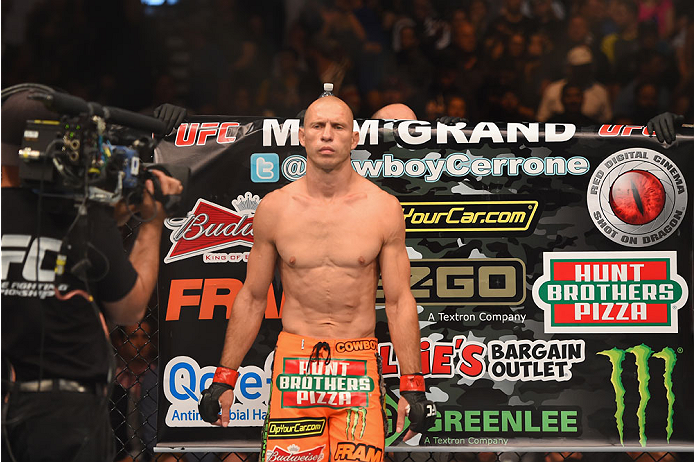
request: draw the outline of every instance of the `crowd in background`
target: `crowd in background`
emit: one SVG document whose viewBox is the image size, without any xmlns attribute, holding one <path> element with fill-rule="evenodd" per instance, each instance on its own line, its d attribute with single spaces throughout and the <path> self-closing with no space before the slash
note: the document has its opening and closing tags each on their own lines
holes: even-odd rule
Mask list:
<svg viewBox="0 0 694 462">
<path fill-rule="evenodd" d="M 180 0 L 156 6 L 144 6 L 140 0 L 36 0 L 25 2 L 3 2 L 2 87 L 22 82 L 37 82 L 55 86 L 88 100 L 146 113 L 165 101 L 187 107 L 190 113 L 293 117 L 320 94 L 323 82 L 334 82 L 336 95 L 347 101 L 358 118 L 368 118 L 381 106 L 399 101 L 408 104 L 420 119 L 431 120 L 443 115 L 495 121 L 564 121 L 586 124 L 610 122 L 644 124 L 651 117 L 666 110 L 684 114 L 688 123 L 694 119 L 694 2 L 687 0 L 269 0 L 254 2 L 234 0 Z"/>
</svg>

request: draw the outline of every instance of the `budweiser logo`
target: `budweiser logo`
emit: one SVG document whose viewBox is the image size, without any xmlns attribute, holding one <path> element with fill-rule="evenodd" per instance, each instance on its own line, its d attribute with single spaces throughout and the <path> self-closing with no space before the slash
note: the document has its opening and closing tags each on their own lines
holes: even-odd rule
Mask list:
<svg viewBox="0 0 694 462">
<path fill-rule="evenodd" d="M 172 245 L 163 262 L 168 263 L 217 250 L 239 245 L 249 247 L 253 245 L 253 231 L 252 226 L 254 213 L 260 201 L 259 197 L 248 192 L 232 201 L 235 211 L 203 199 L 198 199 L 193 209 L 183 218 L 170 218 L 165 221 L 166 227 L 172 230 L 170 237 Z"/>
<path fill-rule="evenodd" d="M 323 451 L 325 445 L 318 446 L 312 449 L 302 452 L 298 446 L 293 444 L 286 449 L 276 446 L 275 446 L 273 450 L 268 452 L 266 459 L 267 462 L 316 462 L 321 461 L 324 457 Z"/>
</svg>

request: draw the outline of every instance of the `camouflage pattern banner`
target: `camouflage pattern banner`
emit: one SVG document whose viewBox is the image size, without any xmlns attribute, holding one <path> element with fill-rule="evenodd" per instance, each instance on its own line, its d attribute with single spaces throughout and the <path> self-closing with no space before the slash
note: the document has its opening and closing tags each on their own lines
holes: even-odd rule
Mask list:
<svg viewBox="0 0 694 462">
<path fill-rule="evenodd" d="M 419 308 L 422 364 L 429 390 L 427 396 L 438 404 L 439 415 L 432 429 L 406 442 L 394 429 L 399 369 L 387 328 L 382 290 L 377 293 L 377 337 L 387 387 L 388 443 L 392 450 L 475 451 L 485 450 L 591 448 L 598 450 L 694 450 L 694 396 L 687 388 L 694 382 L 692 212 L 690 185 L 694 184 L 694 131 L 687 127 L 669 147 L 644 134 L 641 126 L 607 125 L 583 128 L 567 124 L 476 124 L 448 126 L 416 121 L 356 120 L 361 142 L 352 153 L 353 169 L 400 199 L 406 224 L 406 244 L 411 263 L 411 287 Z M 201 391 L 209 385 L 221 353 L 228 316 L 235 296 L 243 284 L 247 255 L 253 243 L 253 215 L 263 195 L 304 175 L 306 155 L 298 140 L 299 120 L 201 116 L 183 124 L 157 147 L 156 162 L 190 165 L 193 173 L 185 215 L 167 220 L 162 245 L 163 263 L 159 280 L 160 326 L 158 445 L 169 449 L 237 448 L 258 451 L 269 395 L 273 349 L 281 328 L 282 284 L 276 276 L 269 290 L 266 318 L 240 372 L 229 428 L 216 428 L 202 421 L 196 409 Z M 312 434 L 316 422 L 305 423 L 275 430 Z"/>
</svg>

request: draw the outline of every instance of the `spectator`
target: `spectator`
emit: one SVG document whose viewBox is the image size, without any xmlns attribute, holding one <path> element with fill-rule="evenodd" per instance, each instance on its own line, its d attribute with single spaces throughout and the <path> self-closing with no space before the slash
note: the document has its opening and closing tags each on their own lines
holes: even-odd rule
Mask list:
<svg viewBox="0 0 694 462">
<path fill-rule="evenodd" d="M 638 18 L 639 22 L 653 21 L 657 26 L 657 30 L 660 37 L 664 39 L 670 38 L 674 30 L 675 20 L 673 0 L 640 0 Z"/>
<path fill-rule="evenodd" d="M 396 73 L 409 81 L 410 85 L 416 88 L 428 88 L 431 84 L 433 77 L 433 69 L 431 63 L 422 50 L 415 28 L 411 26 L 407 26 L 400 29 L 400 37 L 401 49 L 396 54 Z"/>
<path fill-rule="evenodd" d="M 651 82 L 641 82 L 634 88 L 635 104 L 633 112 L 633 119 L 632 123 L 644 125 L 648 122 L 647 121 L 663 111 L 658 104 L 658 95 L 659 91 L 657 86 Z"/>
<path fill-rule="evenodd" d="M 570 50 L 567 56 L 567 65 L 566 78 L 551 83 L 544 92 L 537 114 L 537 120 L 543 123 L 555 114 L 564 112 L 564 108 L 561 102 L 561 90 L 568 81 L 580 85 L 583 90 L 583 104 L 581 112 L 586 116 L 596 120 L 601 123 L 607 123 L 612 117 L 612 110 L 607 88 L 594 80 L 593 59 L 589 48 L 585 46 L 579 46 Z"/>
<path fill-rule="evenodd" d="M 478 40 L 482 39 L 486 32 L 489 22 L 489 16 L 488 5 L 485 0 L 472 0 L 469 5 L 468 12 L 468 20 L 475 28 L 475 33 Z"/>
<path fill-rule="evenodd" d="M 565 14 L 564 7 L 561 1 L 555 0 L 531 0 L 523 4 L 522 10 L 524 14 L 532 19 L 536 22 L 535 32 L 541 32 L 548 36 L 552 41 L 556 42 L 562 33 L 564 26 L 564 21 Z"/>
<path fill-rule="evenodd" d="M 474 27 L 468 20 L 460 20 L 453 29 L 452 43 L 438 54 L 437 61 L 450 69 L 454 67 L 454 71 L 442 71 L 450 74 L 451 82 L 457 88 L 450 90 L 454 93 L 461 93 L 466 100 L 470 103 L 472 112 L 476 112 L 477 103 L 476 99 L 479 89 L 483 86 L 485 79 L 485 74 L 478 51 L 478 42 Z M 442 97 L 449 91 L 441 91 Z M 437 77 L 441 79 L 446 79 L 446 75 Z M 443 80 L 439 80 L 440 85 Z"/>
<path fill-rule="evenodd" d="M 119 363 L 117 367 L 115 379 L 116 383 L 111 398 L 113 405 L 110 415 L 115 437 L 115 444 L 117 451 L 115 461 L 130 461 L 144 449 L 137 444 L 142 440 L 142 435 L 137 435 L 136 431 L 144 426 L 137 411 L 142 394 L 142 378 L 153 365 L 155 357 L 152 338 L 154 331 L 150 322 L 145 320 L 140 323 L 116 329 L 111 334 L 111 340 L 116 350 Z"/>
<path fill-rule="evenodd" d="M 445 115 L 450 117 L 467 118 L 467 104 L 465 100 L 462 96 L 458 95 L 451 95 L 448 99 L 446 105 L 446 110 Z"/>
<path fill-rule="evenodd" d="M 578 0 L 573 2 L 575 6 L 574 10 L 576 14 L 586 19 L 591 35 L 594 39 L 595 44 L 599 45 L 604 37 L 609 34 L 615 32 L 616 28 L 609 18 L 607 4 L 607 0 Z"/>
<path fill-rule="evenodd" d="M 412 12 L 416 30 L 421 38 L 423 48 L 426 53 L 431 54 L 446 47 L 450 42 L 450 26 L 447 21 L 440 19 L 430 0 L 412 0 Z"/>
<path fill-rule="evenodd" d="M 610 74 L 610 64 L 606 56 L 601 50 L 598 42 L 589 28 L 589 24 L 585 17 L 581 15 L 573 15 L 567 22 L 565 30 L 554 43 L 554 48 L 544 61 L 544 74 L 553 80 L 561 78 L 562 68 L 564 62 L 564 58 L 571 49 L 577 46 L 584 45 L 590 48 L 594 62 L 596 79 L 601 82 L 607 82 Z"/>
<path fill-rule="evenodd" d="M 440 117 L 445 115 L 445 111 L 446 107 L 442 97 L 438 97 L 436 98 L 431 98 L 426 102 L 425 109 L 425 120 L 433 121 Z"/>
<path fill-rule="evenodd" d="M 535 27 L 536 22 L 523 14 L 521 8 L 522 4 L 522 0 L 504 0 L 502 11 L 500 16 L 491 22 L 488 30 L 488 34 L 497 35 L 508 37 L 515 33 L 519 33 L 526 37 L 530 35 Z"/>
<path fill-rule="evenodd" d="M 361 94 L 358 88 L 355 84 L 350 84 L 343 86 L 338 96 L 349 106 L 356 118 L 362 118 L 366 117 L 362 107 L 362 101 Z M 306 107 L 309 105 L 307 103 Z"/>
<path fill-rule="evenodd" d="M 638 39 L 638 6 L 635 0 L 612 0 L 611 9 L 611 17 L 617 28 L 617 32 L 608 35 L 602 40 L 601 49 L 605 54 L 610 62 L 612 77 L 616 83 L 622 84 L 628 82 L 628 78 L 633 75 L 635 70 L 631 64 L 631 59 L 638 51 L 639 46 Z"/>
<path fill-rule="evenodd" d="M 630 82 L 621 89 L 616 98 L 614 106 L 614 112 L 622 114 L 635 114 L 636 108 L 637 87 L 645 83 L 650 83 L 656 91 L 655 98 L 656 100 L 657 112 L 665 112 L 668 108 L 671 94 L 669 89 L 663 83 L 663 79 L 666 69 L 666 64 L 663 56 L 654 51 L 643 51 L 638 57 L 638 72 Z"/>
<path fill-rule="evenodd" d="M 598 124 L 595 120 L 585 115 L 581 112 L 584 98 L 583 91 L 580 85 L 568 81 L 562 88 L 561 95 L 561 101 L 564 111 L 556 114 L 549 118 L 546 122 L 557 123 L 564 122 L 573 124 L 579 126 L 588 126 Z"/>
</svg>

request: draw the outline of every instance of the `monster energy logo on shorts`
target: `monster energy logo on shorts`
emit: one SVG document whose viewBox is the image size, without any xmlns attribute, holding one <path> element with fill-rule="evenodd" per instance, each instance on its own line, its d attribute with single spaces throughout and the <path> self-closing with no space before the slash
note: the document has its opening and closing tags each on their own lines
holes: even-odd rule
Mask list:
<svg viewBox="0 0 694 462">
<path fill-rule="evenodd" d="M 650 398 L 649 383 L 650 379 L 649 360 L 651 356 L 664 360 L 664 384 L 668 406 L 667 422 L 666 427 L 668 444 L 673 431 L 673 408 L 675 397 L 673 392 L 672 373 L 677 359 L 676 354 L 671 348 L 667 347 L 656 353 L 648 346 L 643 344 L 623 350 L 615 348 L 598 352 L 597 354 L 607 356 L 612 364 L 611 381 L 614 387 L 616 407 L 615 418 L 621 444 L 624 445 L 623 437 L 624 427 L 623 417 L 625 408 L 624 399 L 626 392 L 622 382 L 622 374 L 623 370 L 622 363 L 627 353 L 634 354 L 635 360 L 640 400 L 637 412 L 639 435 L 639 442 L 642 447 L 646 445 L 645 423 L 646 417 L 646 407 Z"/>
<path fill-rule="evenodd" d="M 348 439 L 355 440 L 355 436 L 358 425 L 361 420 L 361 430 L 359 434 L 359 440 L 363 437 L 365 431 L 366 423 L 366 415 L 367 411 L 365 407 L 359 407 L 347 409 L 347 413 L 345 430 L 346 438 Z"/>
</svg>

